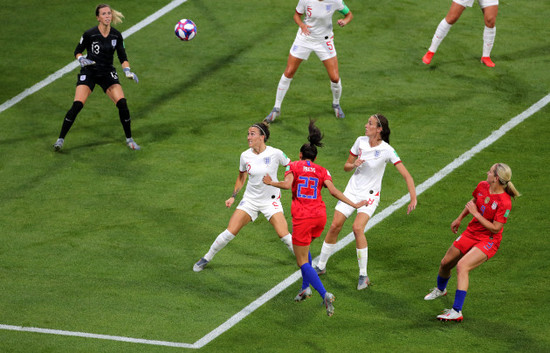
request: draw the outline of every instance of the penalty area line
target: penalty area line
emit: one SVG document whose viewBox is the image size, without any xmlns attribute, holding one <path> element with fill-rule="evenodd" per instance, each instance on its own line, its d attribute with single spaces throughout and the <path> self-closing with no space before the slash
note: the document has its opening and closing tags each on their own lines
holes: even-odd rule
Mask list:
<svg viewBox="0 0 550 353">
<path fill-rule="evenodd" d="M 296 271 L 278 284 L 213 330 L 192 344 L 186 343 L 153 340 L 98 334 L 50 329 L 17 326 L 0 324 L 0 329 L 13 331 L 43 333 L 50 334 L 108 340 L 162 346 L 196 349 L 200 349 L 237 324 L 261 306 L 269 301 L 301 278 L 301 271 Z M 476 154 L 482 151 L 503 136 L 509 131 L 550 103 L 550 93 L 523 112 L 510 120 L 466 152 L 460 156 L 415 188 L 418 196 L 468 161 Z M 372 218 L 366 227 L 365 231 L 375 226 L 409 201 L 410 197 L 406 194 Z M 334 253 L 338 252 L 354 240 L 354 236 L 351 232 L 337 243 Z"/>
<path fill-rule="evenodd" d="M 60 330 L 31 327 L 26 327 L 0 324 L 0 329 L 7 330 L 25 332 L 41 333 L 58 335 L 78 337 L 99 339 L 132 343 L 137 343 L 161 346 L 177 347 L 182 348 L 198 348 L 193 344 L 172 342 L 134 338 L 119 336 L 96 334 L 81 332 Z"/>
<path fill-rule="evenodd" d="M 78 61 L 73 61 L 41 81 L 31 87 L 26 89 L 16 96 L 6 101 L 0 105 L 0 113 L 8 109 L 30 95 L 31 95 L 70 72 L 79 66 Z M 142 29 L 182 4 L 189 0 L 175 0 L 141 21 L 122 33 L 122 35 L 125 40 L 131 35 Z"/>
</svg>

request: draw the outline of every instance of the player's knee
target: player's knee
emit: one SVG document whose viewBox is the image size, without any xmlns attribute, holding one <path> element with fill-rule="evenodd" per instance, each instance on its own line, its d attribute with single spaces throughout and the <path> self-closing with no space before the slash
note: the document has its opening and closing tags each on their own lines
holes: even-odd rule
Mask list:
<svg viewBox="0 0 550 353">
<path fill-rule="evenodd" d="M 459 15 L 450 14 L 445 17 L 445 21 L 450 25 L 454 25 L 458 20 L 460 16 L 461 15 Z"/>
<path fill-rule="evenodd" d="M 364 228 L 358 225 L 353 225 L 352 227 L 353 233 L 357 236 L 365 235 L 364 234 Z"/>
<path fill-rule="evenodd" d="M 445 270 L 451 270 L 452 268 L 452 266 L 449 260 L 445 257 L 441 260 L 440 264 L 440 268 L 444 269 Z"/>
<path fill-rule="evenodd" d="M 338 224 L 333 224 L 335 223 L 331 224 L 330 229 L 329 227 L 329 232 L 332 234 L 339 234 L 343 226 Z"/>
<path fill-rule="evenodd" d="M 462 273 L 468 273 L 471 269 L 470 265 L 465 262 L 461 260 L 461 261 L 458 262 L 456 266 L 457 276 Z"/>
<path fill-rule="evenodd" d="M 485 20 L 485 24 L 488 28 L 492 28 L 495 27 L 496 22 L 496 18 L 492 17 L 490 18 L 486 18 Z"/>
</svg>

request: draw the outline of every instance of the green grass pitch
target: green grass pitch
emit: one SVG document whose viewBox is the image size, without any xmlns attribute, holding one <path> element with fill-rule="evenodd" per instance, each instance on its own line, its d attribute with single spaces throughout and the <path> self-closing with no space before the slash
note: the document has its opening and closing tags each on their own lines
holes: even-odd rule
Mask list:
<svg viewBox="0 0 550 353">
<path fill-rule="evenodd" d="M 226 226 L 232 211 L 223 206 L 233 189 L 240 153 L 247 148 L 246 130 L 270 111 L 297 27 L 291 20 L 297 1 L 189 0 L 124 41 L 132 69 L 139 75 L 140 84 L 122 80 L 132 118 L 134 138 L 143 148 L 135 153 L 126 147 L 116 108 L 97 86 L 69 133 L 61 153 L 51 152 L 63 119 L 72 102 L 77 69 L 0 113 L 0 325 L 14 325 L 193 344 L 296 271 L 294 259 L 263 217 L 245 228 L 201 273 L 193 273 L 192 266 Z M 292 300 L 298 289 L 297 282 L 199 350 L 203 352 L 550 352 L 548 286 L 550 180 L 546 168 L 550 154 L 550 108 L 546 106 L 419 196 L 417 210 L 407 216 L 403 207 L 368 231 L 370 289 L 358 292 L 355 288 L 358 274 L 353 243 L 331 257 L 323 283 L 336 296 L 335 315 L 328 319 L 317 296 L 299 305 Z M 389 117 L 392 144 L 419 185 L 510 120 L 550 93 L 549 3 L 545 1 L 500 1 L 493 58 L 497 66 L 491 70 L 480 64 L 483 18 L 476 2 L 453 27 L 429 67 L 421 62 L 436 27 L 450 6 L 450 1 L 345 1 L 355 16 L 349 26 L 334 29 L 343 89 L 341 104 L 347 118 L 336 120 L 331 109 L 330 81 L 322 64 L 313 54 L 299 69 L 283 103 L 281 117 L 272 124 L 269 144 L 283 150 L 294 161 L 306 139 L 308 118 L 315 118 L 325 135 L 326 146 L 319 151 L 318 162 L 330 170 L 336 186 L 343 190 L 350 176 L 342 168 L 354 139 L 364 133 L 365 120 L 375 112 Z M 0 6 L 0 105 L 68 64 L 82 32 L 96 24 L 93 1 L 25 0 Z M 512 166 L 514 183 L 523 195 L 515 201 L 498 255 L 471 273 L 463 324 L 439 323 L 434 316 L 452 304 L 457 277 L 449 282 L 450 296 L 429 303 L 421 299 L 435 283 L 439 261 L 455 237 L 449 227 L 491 165 L 502 161 Z M 188 349 L 0 329 L 0 352 L 174 352 Z M 166 1 L 139 2 L 118 0 L 109 4 L 127 17 L 117 28 L 123 32 L 170 2 Z M 394 167 L 387 166 L 379 212 L 407 193 L 405 183 Z M 197 38 L 184 44 L 175 37 L 173 27 L 180 18 L 191 18 L 198 26 Z M 325 193 L 329 225 L 336 199 Z M 290 222 L 290 193 L 283 191 L 283 204 Z M 319 255 L 321 240 L 312 244 L 312 255 Z M 350 221 L 346 222 L 341 237 L 352 231 Z"/>
</svg>

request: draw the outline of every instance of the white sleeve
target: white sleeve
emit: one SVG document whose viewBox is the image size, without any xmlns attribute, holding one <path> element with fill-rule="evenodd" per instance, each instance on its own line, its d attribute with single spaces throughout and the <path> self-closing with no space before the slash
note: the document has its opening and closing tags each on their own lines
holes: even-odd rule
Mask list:
<svg viewBox="0 0 550 353">
<path fill-rule="evenodd" d="M 243 152 L 240 157 L 239 167 L 239 171 L 242 172 L 248 171 L 246 169 L 246 162 L 244 156 L 244 152 Z"/>
<path fill-rule="evenodd" d="M 350 152 L 351 153 L 355 156 L 359 156 L 359 148 L 360 142 L 360 138 L 361 137 L 357 138 L 353 146 L 351 147 Z"/>
<path fill-rule="evenodd" d="M 400 158 L 395 150 L 390 146 L 390 147 L 388 150 L 389 157 L 388 155 L 389 162 L 390 162 L 395 165 L 397 163 L 401 161 Z"/>
<path fill-rule="evenodd" d="M 304 14 L 306 10 L 306 1 L 304 0 L 299 0 L 299 1 L 296 8 L 296 12 L 300 14 Z"/>
<path fill-rule="evenodd" d="M 282 150 L 278 150 L 278 154 L 279 164 L 283 166 L 288 166 L 288 165 L 291 161 Z"/>
</svg>

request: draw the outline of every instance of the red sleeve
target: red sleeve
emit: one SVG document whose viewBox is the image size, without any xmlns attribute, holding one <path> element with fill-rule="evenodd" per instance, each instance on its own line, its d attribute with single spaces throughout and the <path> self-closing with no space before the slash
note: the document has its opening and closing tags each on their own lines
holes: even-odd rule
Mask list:
<svg viewBox="0 0 550 353">
<path fill-rule="evenodd" d="M 494 220 L 503 224 L 507 222 L 507 219 L 511 210 L 512 206 L 511 202 L 511 198 L 508 194 L 504 194 L 502 197 L 494 217 Z"/>
<path fill-rule="evenodd" d="M 294 175 L 294 168 L 295 164 L 294 162 L 290 162 L 288 165 L 288 170 L 286 170 L 284 176 L 289 175 L 287 174 L 293 173 Z"/>
</svg>

